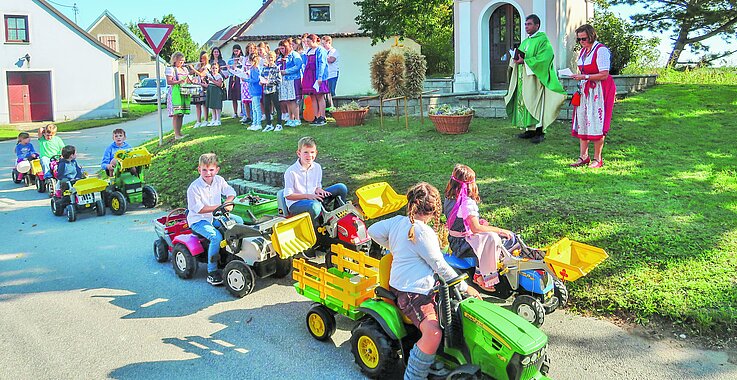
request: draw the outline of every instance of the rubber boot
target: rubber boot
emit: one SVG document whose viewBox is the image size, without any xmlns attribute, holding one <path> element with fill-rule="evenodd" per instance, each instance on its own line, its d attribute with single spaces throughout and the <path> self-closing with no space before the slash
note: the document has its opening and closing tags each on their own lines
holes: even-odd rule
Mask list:
<svg viewBox="0 0 737 380">
<path fill-rule="evenodd" d="M 531 138 L 531 143 L 536 144 L 537 144 L 543 141 L 545 137 L 544 136 L 545 134 L 542 127 L 537 127 L 535 131 L 535 136 Z"/>
<path fill-rule="evenodd" d="M 426 380 L 429 374 L 431 366 L 434 362 L 435 355 L 430 355 L 422 352 L 415 344 L 410 352 L 410 354 L 404 376 L 404 380 Z"/>
</svg>

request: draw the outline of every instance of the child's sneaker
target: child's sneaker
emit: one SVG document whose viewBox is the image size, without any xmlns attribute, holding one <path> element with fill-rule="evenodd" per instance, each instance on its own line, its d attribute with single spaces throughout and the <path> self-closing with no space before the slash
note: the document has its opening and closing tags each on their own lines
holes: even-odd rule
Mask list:
<svg viewBox="0 0 737 380">
<path fill-rule="evenodd" d="M 201 127 L 203 125 L 199 122 L 196 122 L 192 127 L 193 129 Z"/>
<path fill-rule="evenodd" d="M 216 120 L 214 126 L 221 126 L 221 122 L 220 120 Z"/>
<path fill-rule="evenodd" d="M 274 127 L 270 124 L 268 125 L 264 128 L 262 132 L 269 132 L 274 130 Z"/>
<path fill-rule="evenodd" d="M 240 120 L 241 123 L 243 123 L 247 121 L 248 119 L 248 117 L 244 115 Z"/>
<path fill-rule="evenodd" d="M 262 129 L 261 125 L 259 124 L 254 124 L 247 128 L 247 130 L 254 131 L 258 131 Z"/>
<path fill-rule="evenodd" d="M 208 124 L 207 122 L 207 126 L 210 127 L 215 126 L 215 120 L 211 120 Z"/>
<path fill-rule="evenodd" d="M 279 132 L 283 130 L 283 128 L 281 124 L 277 124 L 274 129 L 275 132 Z"/>
<path fill-rule="evenodd" d="M 322 126 L 326 125 L 326 119 L 323 117 L 318 117 L 313 124 L 313 125 L 318 126 Z"/>
<path fill-rule="evenodd" d="M 215 286 L 222 285 L 223 283 L 221 272 L 218 270 L 219 271 L 210 272 L 208 273 L 207 282 L 212 285 Z"/>
</svg>

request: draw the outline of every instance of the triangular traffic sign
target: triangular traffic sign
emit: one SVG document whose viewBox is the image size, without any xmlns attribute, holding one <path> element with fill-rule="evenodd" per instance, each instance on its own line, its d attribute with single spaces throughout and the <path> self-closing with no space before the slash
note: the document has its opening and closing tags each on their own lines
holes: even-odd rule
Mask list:
<svg viewBox="0 0 737 380">
<path fill-rule="evenodd" d="M 173 30 L 174 25 L 166 24 L 159 24 L 139 23 L 138 25 L 149 45 L 155 53 L 158 55 L 163 47 L 169 36 Z"/>
</svg>

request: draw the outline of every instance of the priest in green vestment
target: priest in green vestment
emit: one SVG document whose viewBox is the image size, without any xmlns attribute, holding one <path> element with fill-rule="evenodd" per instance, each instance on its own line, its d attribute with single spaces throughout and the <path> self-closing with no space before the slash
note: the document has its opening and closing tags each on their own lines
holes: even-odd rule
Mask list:
<svg viewBox="0 0 737 380">
<path fill-rule="evenodd" d="M 540 30 L 540 18 L 532 13 L 525 21 L 525 29 L 529 37 L 523 41 L 517 49 L 519 52 L 510 60 L 509 81 L 509 88 L 505 100 L 507 113 L 513 124 L 525 131 L 517 136 L 524 139 L 530 139 L 534 143 L 541 143 L 544 139 L 545 130 L 557 117 L 566 97 L 566 92 L 558 79 L 556 71 L 553 65 L 554 55 L 552 46 L 546 34 Z"/>
</svg>

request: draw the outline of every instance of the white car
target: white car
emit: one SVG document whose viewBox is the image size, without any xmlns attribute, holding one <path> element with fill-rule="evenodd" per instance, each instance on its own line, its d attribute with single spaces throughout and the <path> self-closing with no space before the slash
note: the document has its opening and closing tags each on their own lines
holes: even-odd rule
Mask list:
<svg viewBox="0 0 737 380">
<path fill-rule="evenodd" d="M 137 103 L 156 103 L 156 78 L 147 78 L 136 84 L 132 94 L 132 100 Z M 166 83 L 166 79 L 160 79 L 160 95 L 161 103 L 165 104 L 167 99 L 168 87 Z"/>
</svg>

